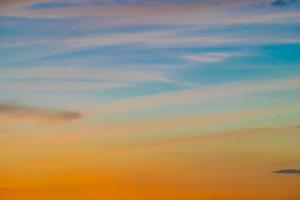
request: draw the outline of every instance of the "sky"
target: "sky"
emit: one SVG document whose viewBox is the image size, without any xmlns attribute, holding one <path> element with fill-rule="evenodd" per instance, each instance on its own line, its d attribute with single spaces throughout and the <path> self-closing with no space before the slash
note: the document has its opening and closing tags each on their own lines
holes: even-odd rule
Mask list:
<svg viewBox="0 0 300 200">
<path fill-rule="evenodd" d="M 69 200 L 155 200 L 200 200 L 298 200 L 300 196 L 300 123 L 300 1 L 295 0 L 85 0 L 0 0 L 0 199 L 7 200 Z"/>
</svg>

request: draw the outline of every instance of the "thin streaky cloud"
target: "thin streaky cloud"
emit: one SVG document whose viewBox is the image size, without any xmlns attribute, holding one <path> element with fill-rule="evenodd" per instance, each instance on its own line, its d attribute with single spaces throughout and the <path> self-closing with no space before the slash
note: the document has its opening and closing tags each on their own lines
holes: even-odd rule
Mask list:
<svg viewBox="0 0 300 200">
<path fill-rule="evenodd" d="M 51 80 L 53 81 L 45 80 L 34 81 L 28 80 L 27 81 L 21 80 L 15 80 L 11 81 L 2 81 L 0 87 L 0 89 L 7 91 L 8 90 L 12 91 L 10 90 L 38 91 L 49 91 L 53 92 L 58 91 L 84 91 L 97 90 L 97 91 L 101 90 L 105 90 L 109 89 L 118 88 L 132 87 L 135 85 L 134 84 L 126 82 L 99 82 L 77 81 L 69 81 Z"/>
<path fill-rule="evenodd" d="M 35 78 L 44 79 L 50 79 L 79 80 L 88 80 L 111 81 L 125 81 L 129 82 L 148 81 L 172 81 L 161 71 L 140 69 L 136 66 L 128 67 L 124 69 L 116 69 L 105 67 L 79 67 L 73 66 L 75 67 L 33 67 L 25 68 L 19 67 L 0 69 L 0 78 L 7 79 L 37 79 Z"/>
<path fill-rule="evenodd" d="M 4 11 L 11 10 L 19 9 L 24 7 L 38 3 L 41 3 L 50 2 L 50 0 L 1 0 L 0 5 L 0 11 Z"/>
<path fill-rule="evenodd" d="M 237 2 L 213 4 L 209 4 L 209 6 L 194 4 L 196 5 L 168 5 L 146 6 L 100 6 L 67 8 L 47 9 L 32 9 L 28 10 L 24 9 L 17 9 L 15 12 L 10 10 L 1 14 L 4 16 L 15 16 L 33 18 L 56 18 L 60 19 L 74 17 L 83 17 L 87 16 L 94 17 L 105 17 L 104 23 L 100 23 L 101 26 L 110 25 L 108 26 L 117 25 L 160 24 L 177 25 L 214 25 L 219 26 L 239 24 L 268 23 L 278 23 L 283 22 L 288 23 L 295 20 L 299 22 L 299 12 L 296 10 L 287 10 L 283 9 L 279 10 L 275 10 L 268 7 L 263 7 L 258 9 L 258 12 L 229 12 L 225 9 L 238 9 L 249 4 L 249 1 L 241 1 Z M 257 1 L 255 4 L 261 1 Z"/>
<path fill-rule="evenodd" d="M 82 116 L 82 114 L 78 112 L 70 111 L 64 111 L 52 109 L 36 107 L 20 105 L 6 104 L 0 104 L 0 117 L 3 118 L 10 118 L 24 120 L 29 119 L 33 119 L 51 121 L 68 121 L 80 119 Z"/>
<path fill-rule="evenodd" d="M 114 112 L 139 109 L 146 107 L 158 105 L 170 105 L 195 102 L 204 102 L 208 101 L 233 97 L 243 95 L 252 95 L 257 93 L 261 93 L 273 91 L 291 90 L 300 89 L 300 78 L 296 77 L 292 78 L 282 79 L 267 80 L 257 81 L 243 81 L 231 83 L 218 84 L 214 85 L 198 87 L 191 89 L 184 90 L 172 92 L 164 93 L 157 95 L 148 96 L 135 98 L 126 100 L 122 100 L 111 103 L 97 109 L 93 108 L 91 110 L 92 113 L 97 112 L 101 113 Z"/>
<path fill-rule="evenodd" d="M 7 42 L 3 41 L 3 46 L 10 48 L 23 47 L 35 45 L 58 45 L 62 47 L 51 54 L 57 55 L 70 52 L 79 52 L 83 50 L 104 47 L 113 47 L 127 45 L 131 45 L 143 47 L 145 46 L 154 48 L 157 47 L 171 47 L 194 46 L 209 47 L 211 46 L 216 47 L 224 45 L 232 46 L 249 45 L 263 45 L 276 43 L 277 44 L 282 44 L 299 43 L 300 39 L 297 34 L 293 35 L 281 35 L 265 33 L 254 37 L 250 33 L 241 31 L 236 34 L 222 34 L 220 33 L 211 35 L 203 33 L 202 34 L 194 35 L 189 34 L 189 31 L 193 31 L 193 27 L 182 28 L 162 30 L 127 32 L 117 31 L 108 34 L 106 33 L 101 34 L 97 33 L 78 36 L 63 37 L 59 39 L 47 38 L 47 37 L 39 39 L 33 38 L 29 38 L 24 41 L 9 41 Z M 224 53 L 216 52 L 218 55 L 211 54 L 207 53 L 206 57 L 212 56 L 208 58 L 206 60 L 216 60 L 221 57 L 225 58 Z M 186 55 L 187 58 L 195 60 L 205 60 L 205 58 L 198 57 L 196 53 L 195 55 Z M 236 19 L 240 17 L 232 17 Z"/>
<path fill-rule="evenodd" d="M 258 0 L 253 1 L 250 3 L 246 1 L 233 0 L 224 2 L 225 1 L 220 1 L 217 3 L 212 3 L 208 1 L 201 1 L 196 3 L 186 4 L 182 4 L 170 3 L 168 4 L 162 3 L 151 5 L 114 5 L 98 6 L 92 5 L 88 6 L 80 4 L 65 8 L 47 9 L 26 9 L 25 6 L 32 5 L 36 3 L 50 2 L 43 0 L 15 0 L 11 1 L 7 0 L 2 3 L 2 7 L 0 7 L 2 10 L 7 11 L 5 14 L 10 15 L 15 15 L 31 17 L 57 17 L 92 16 L 138 16 L 151 15 L 151 16 L 164 14 L 165 15 L 190 13 L 199 12 L 203 12 L 221 10 L 226 8 L 230 8 L 238 6 L 251 4 L 259 2 Z"/>
<path fill-rule="evenodd" d="M 189 61 L 195 62 L 206 63 L 212 63 L 221 62 L 228 59 L 233 57 L 240 56 L 240 55 L 236 53 L 232 53 L 216 52 L 209 52 L 211 53 L 195 54 L 191 54 L 183 56 L 183 58 Z"/>
<path fill-rule="evenodd" d="M 58 90 L 72 90 L 76 91 L 81 90 L 103 90 L 115 88 L 119 88 L 132 87 L 139 83 L 152 82 L 165 82 L 171 84 L 181 84 L 168 77 L 167 74 L 160 70 L 148 70 L 138 69 L 138 67 L 123 69 L 117 69 L 93 67 L 32 67 L 28 68 L 16 67 L 14 68 L 10 68 L 0 69 L 0 76 L 1 80 L 0 89 L 5 90 L 14 90 L 18 89 L 27 90 L 49 90 L 53 91 Z"/>
<path fill-rule="evenodd" d="M 244 37 L 231 37 L 229 36 L 219 37 L 204 35 L 196 36 L 192 36 L 186 35 L 180 28 L 179 30 L 149 31 L 142 32 L 124 33 L 100 34 L 87 35 L 78 37 L 70 37 L 63 39 L 56 40 L 52 39 L 45 39 L 37 41 L 33 39 L 29 42 L 21 42 L 23 41 L 4 43 L 3 45 L 6 47 L 21 47 L 33 45 L 62 45 L 63 49 L 55 53 L 57 54 L 59 53 L 74 52 L 94 48 L 113 46 L 131 45 L 140 46 L 156 47 L 189 46 L 193 46 L 200 45 L 204 47 L 207 46 L 215 46 L 228 44 L 228 45 L 248 43 L 261 42 L 260 38 L 256 39 L 248 39 Z M 282 41 L 287 42 L 295 41 L 295 38 L 281 38 L 278 42 Z M 274 39 L 271 38 L 262 40 L 265 42 L 272 42 Z"/>
<path fill-rule="evenodd" d="M 291 174 L 294 175 L 292 174 L 299 175 L 300 175 L 300 170 L 298 169 L 285 169 L 281 170 L 273 171 L 274 174 Z"/>
<path fill-rule="evenodd" d="M 148 120 L 138 120 L 128 120 L 125 122 L 109 122 L 93 124 L 89 123 L 82 127 L 73 129 L 72 133 L 76 133 L 72 137 L 72 140 L 81 140 L 86 137 L 86 132 L 90 132 L 89 137 L 98 137 L 99 135 L 103 136 L 123 134 L 124 135 L 138 135 L 142 134 L 146 135 L 149 134 L 153 136 L 157 133 L 169 132 L 184 127 L 196 127 L 200 128 L 215 124 L 220 124 L 241 121 L 245 120 L 246 121 L 258 118 L 271 116 L 278 113 L 288 113 L 291 108 L 277 108 L 275 109 L 246 111 L 227 113 L 221 113 L 202 116 L 174 116 L 167 118 L 160 118 Z M 143 144 L 138 148 L 141 148 L 155 147 L 181 144 L 186 143 L 200 142 L 203 140 L 211 139 L 232 138 L 243 136 L 250 136 L 281 133 L 288 130 L 296 131 L 295 127 L 289 127 L 259 128 L 249 128 L 245 127 L 238 130 L 220 132 L 213 129 L 209 129 L 199 132 L 189 131 L 189 134 L 184 134 L 179 137 L 175 135 L 167 140 L 162 140 L 158 138 L 151 142 L 149 142 L 145 147 L 144 142 L 147 142 L 142 139 L 139 143 Z M 71 139 L 70 137 L 65 138 L 64 136 L 51 136 L 43 139 L 43 143 L 55 142 L 67 139 Z"/>
<path fill-rule="evenodd" d="M 130 119 L 120 122 L 114 122 L 96 125 L 91 129 L 96 130 L 104 130 L 108 134 L 114 134 L 120 132 L 124 134 L 140 134 L 138 133 L 148 134 L 146 133 L 152 134 L 156 132 L 166 131 L 170 131 L 178 129 L 185 127 L 194 128 L 208 127 L 211 125 L 228 123 L 246 120 L 251 120 L 259 118 L 271 116 L 275 115 L 279 113 L 287 113 L 292 110 L 288 108 L 272 108 L 274 109 L 254 110 L 250 111 L 230 112 L 214 114 L 204 115 L 192 115 L 192 114 L 185 116 L 176 116 L 149 118 L 144 119 L 137 121 L 135 120 L 131 121 Z M 206 132 L 210 132 L 208 129 Z"/>
<path fill-rule="evenodd" d="M 291 127 L 281 127 L 273 128 L 247 128 L 238 130 L 223 132 L 212 133 L 206 134 L 194 135 L 186 137 L 176 138 L 165 140 L 158 141 L 154 142 L 140 142 L 140 144 L 134 145 L 130 147 L 113 150 L 109 151 L 112 153 L 123 153 L 148 150 L 151 149 L 157 149 L 169 147 L 176 147 L 176 146 L 203 142 L 208 141 L 214 140 L 235 139 L 245 137 L 256 137 L 268 135 L 281 134 L 289 130 L 293 134 L 295 134 L 295 128 Z"/>
</svg>

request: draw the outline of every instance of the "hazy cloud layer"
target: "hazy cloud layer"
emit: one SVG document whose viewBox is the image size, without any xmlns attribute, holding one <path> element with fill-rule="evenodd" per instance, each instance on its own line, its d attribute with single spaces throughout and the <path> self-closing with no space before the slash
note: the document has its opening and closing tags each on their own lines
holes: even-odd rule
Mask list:
<svg viewBox="0 0 300 200">
<path fill-rule="evenodd" d="M 287 127 L 279 127 L 277 128 L 249 128 L 225 132 L 221 132 L 205 134 L 193 135 L 193 136 L 174 138 L 169 138 L 166 140 L 162 140 L 154 142 L 149 141 L 151 142 L 145 141 L 145 142 L 138 145 L 127 148 L 127 150 L 123 149 L 122 148 L 122 152 L 131 151 L 137 151 L 139 150 L 160 148 L 170 146 L 180 145 L 187 144 L 198 143 L 209 140 L 235 139 L 237 138 L 246 137 L 256 137 L 275 134 L 281 134 L 285 132 L 286 131 L 290 131 L 293 133 L 295 132 L 295 128 Z M 280 170 L 284 172 L 272 172 L 275 173 L 296 174 L 300 174 L 300 170 L 293 170 L 289 169 L 287 170 Z"/>
<path fill-rule="evenodd" d="M 254 0 L 250 1 L 240 0 L 218 1 L 185 1 L 181 3 L 177 1 L 157 1 L 150 3 L 147 1 L 130 1 L 122 2 L 106 1 L 103 3 L 92 1 L 84 1 L 84 3 L 79 1 L 67 1 L 68 6 L 47 7 L 39 8 L 37 7 L 31 8 L 27 5 L 40 5 L 34 3 L 49 2 L 48 5 L 59 3 L 54 1 L 32 0 L 24 0 L 16 1 L 6 1 L 0 3 L 0 10 L 5 10 L 0 15 L 9 16 L 16 16 L 30 18 L 55 18 L 97 16 L 100 17 L 105 17 L 105 21 L 110 25 L 115 24 L 183 24 L 197 25 L 206 24 L 218 24 L 220 25 L 240 23 L 262 23 L 268 21 L 279 21 L 287 18 L 285 10 L 279 12 L 269 9 L 274 5 L 282 5 L 291 4 L 290 1 L 276 1 L 272 2 L 265 0 Z M 228 10 L 244 8 L 247 7 L 255 7 L 259 8 L 255 11 L 239 13 L 235 12 L 229 13 Z M 294 2 L 296 6 L 299 5 Z"/>
<path fill-rule="evenodd" d="M 300 80 L 297 76 L 293 78 L 285 79 L 277 79 L 265 81 L 249 81 L 230 83 L 212 85 L 199 87 L 191 89 L 175 91 L 175 92 L 162 93 L 158 95 L 152 95 L 113 102 L 103 107 L 96 109 L 95 108 L 91 109 L 91 112 L 107 113 L 123 111 L 130 110 L 134 110 L 158 105 L 161 106 L 179 105 L 184 103 L 201 102 L 205 102 L 241 96 L 251 95 L 259 93 L 264 93 L 274 91 L 294 90 L 300 88 Z"/>
<path fill-rule="evenodd" d="M 0 69 L 0 79 L 2 79 L 0 86 L 0 89 L 12 89 L 35 90 L 99 90 L 115 88 L 131 87 L 140 82 L 174 82 L 166 76 L 161 70 L 146 70 L 134 68 L 132 69 L 112 69 L 106 68 L 72 67 L 37 67 L 25 68 L 17 67 L 19 68 Z"/>
<path fill-rule="evenodd" d="M 112 69 L 108 68 L 74 67 L 35 67 L 25 68 L 19 67 L 21 68 L 14 68 L 0 69 L 0 78 L 7 79 L 37 79 L 35 78 L 44 79 L 52 79 L 75 80 L 88 80 L 111 81 L 126 81 L 130 82 L 141 81 L 168 81 L 167 77 L 163 73 L 159 71 L 138 69 L 138 67 L 131 67 L 134 69 Z"/>
<path fill-rule="evenodd" d="M 19 105 L 1 104 L 0 105 L 0 117 L 9 117 L 23 119 L 37 119 L 53 121 L 67 121 L 74 120 L 78 119 L 82 117 L 82 114 L 78 112 L 70 111 L 63 111 L 51 109 L 35 107 Z"/>
<path fill-rule="evenodd" d="M 47 0 L 5 0 L 1 0 L 0 5 L 0 11 L 5 11 L 7 9 L 11 9 L 23 7 L 37 3 L 40 3 L 47 2 Z M 51 0 L 48 0 L 49 1 Z"/>
</svg>

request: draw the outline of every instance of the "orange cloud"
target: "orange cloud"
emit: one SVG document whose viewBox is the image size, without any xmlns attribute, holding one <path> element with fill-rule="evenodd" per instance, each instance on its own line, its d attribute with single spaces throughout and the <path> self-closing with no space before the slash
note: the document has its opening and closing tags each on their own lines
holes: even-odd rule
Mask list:
<svg viewBox="0 0 300 200">
<path fill-rule="evenodd" d="M 40 3 L 50 1 L 48 0 L 1 0 L 0 5 L 0 11 L 4 10 L 4 11 L 8 9 L 12 9 L 22 7 L 28 5 L 30 5 L 36 3 Z"/>
<path fill-rule="evenodd" d="M 33 119 L 47 120 L 54 121 L 66 121 L 78 119 L 82 117 L 82 114 L 78 112 L 68 111 L 60 111 L 51 109 L 34 107 L 18 105 L 0 104 L 0 117 L 19 119 L 28 119 L 26 118 Z"/>
</svg>

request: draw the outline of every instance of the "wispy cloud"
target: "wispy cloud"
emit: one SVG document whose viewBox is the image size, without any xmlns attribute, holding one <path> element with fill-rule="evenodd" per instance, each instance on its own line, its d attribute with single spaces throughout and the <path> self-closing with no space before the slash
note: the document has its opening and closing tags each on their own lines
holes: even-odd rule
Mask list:
<svg viewBox="0 0 300 200">
<path fill-rule="evenodd" d="M 57 52 L 71 52 L 94 48 L 113 46 L 131 45 L 138 46 L 159 47 L 190 46 L 194 46 L 201 45 L 202 47 L 209 46 L 232 45 L 236 44 L 255 43 L 260 43 L 262 39 L 260 38 L 252 39 L 254 38 L 247 38 L 243 36 L 236 37 L 226 36 L 219 37 L 206 35 L 195 35 L 193 36 L 185 33 L 185 31 L 181 29 L 175 30 L 164 30 L 152 31 L 130 32 L 126 33 L 122 32 L 118 32 L 109 34 L 96 34 L 58 39 L 33 40 L 29 42 L 13 42 L 2 44 L 8 47 L 19 47 L 31 45 L 51 45 L 55 44 L 60 45 L 64 48 Z M 296 38 L 288 38 L 280 39 L 276 38 L 276 42 L 291 42 L 297 40 Z M 274 36 L 273 38 L 266 39 L 262 40 L 266 43 L 271 42 L 275 40 Z"/>
<path fill-rule="evenodd" d="M 23 7 L 37 3 L 40 3 L 49 1 L 51 0 L 1 0 L 0 5 L 0 11 L 10 10 L 15 9 L 19 9 Z"/>
<path fill-rule="evenodd" d="M 102 90 L 117 88 L 132 87 L 135 85 L 128 83 L 123 82 L 121 83 L 117 83 L 113 82 L 109 83 L 105 82 L 97 82 L 73 81 L 69 81 L 41 80 L 37 81 L 27 80 L 20 80 L 18 81 L 14 80 L 12 81 L 2 81 L 1 86 L 0 84 L 0 89 L 5 90 L 24 90 L 29 91 L 27 90 L 35 91 L 33 90 L 44 91 L 49 91 L 53 92 L 58 91 L 66 91 L 68 90 L 75 91 Z"/>
<path fill-rule="evenodd" d="M 117 101 L 109 104 L 103 107 L 96 109 L 94 108 L 90 110 L 93 112 L 112 112 L 136 109 L 152 106 L 159 105 L 159 106 L 177 104 L 196 102 L 202 102 L 225 98 L 228 98 L 243 95 L 247 95 L 266 92 L 296 89 L 300 89 L 300 80 L 298 77 L 294 78 L 282 79 L 267 80 L 259 81 L 242 81 L 233 83 L 229 83 L 219 84 L 207 86 L 197 87 L 197 88 L 165 93 L 162 94 L 135 98 L 121 101 Z"/>
<path fill-rule="evenodd" d="M 113 81 L 128 81 L 132 82 L 139 81 L 169 81 L 169 79 L 160 71 L 138 69 L 138 67 L 130 67 L 123 69 L 104 68 L 100 67 L 46 67 L 14 68 L 10 68 L 0 69 L 0 78 L 9 79 L 27 79 L 34 79 L 38 78 L 43 79 L 56 79 L 79 80 L 90 80 Z"/>
<path fill-rule="evenodd" d="M 169 138 L 166 140 L 154 141 L 156 142 L 150 141 L 145 141 L 127 148 L 128 149 L 120 149 L 115 151 L 119 153 L 135 151 L 142 151 L 146 149 L 151 149 L 162 148 L 170 146 L 183 145 L 185 144 L 198 143 L 205 141 L 213 140 L 232 139 L 243 137 L 257 137 L 265 135 L 279 134 L 290 130 L 293 134 L 295 128 L 287 127 L 278 127 L 276 128 L 248 128 L 237 130 L 221 132 L 216 133 L 202 134 L 197 135 L 187 136 L 176 138 Z M 278 171 L 277 173 L 300 174 L 299 170 L 282 170 L 283 172 Z M 277 172 L 272 172 L 275 173 Z"/>
<path fill-rule="evenodd" d="M 205 115 L 191 115 L 179 116 L 161 117 L 142 119 L 134 119 L 130 118 L 123 121 L 99 121 L 93 124 L 89 123 L 79 128 L 75 128 L 74 131 L 75 135 L 71 136 L 73 140 L 81 140 L 87 137 L 86 132 L 89 132 L 89 138 L 97 137 L 100 135 L 117 135 L 121 134 L 133 137 L 144 135 L 142 137 L 138 137 L 129 149 L 130 150 L 163 147 L 173 145 L 177 145 L 189 143 L 196 143 L 209 140 L 229 138 L 248 137 L 285 133 L 297 133 L 297 128 L 288 126 L 286 127 L 262 128 L 253 128 L 243 125 L 233 130 L 226 129 L 222 130 L 216 129 L 216 124 L 222 126 L 222 124 L 235 123 L 254 120 L 258 118 L 262 118 L 275 115 L 278 113 L 288 113 L 291 108 L 279 108 L 271 109 L 234 112 L 220 113 Z M 70 137 L 64 138 L 66 137 L 60 135 L 58 136 L 52 136 L 45 138 L 44 142 L 53 142 L 64 139 L 71 139 Z M 164 137 L 164 133 L 176 133 L 181 132 L 181 134 L 174 134 Z"/>
<path fill-rule="evenodd" d="M 103 89 L 123 87 L 130 87 L 139 82 L 175 82 L 167 77 L 162 71 L 148 70 L 144 70 L 136 68 L 118 69 L 95 67 L 39 67 L 23 68 L 19 68 L 10 68 L 0 69 L 0 78 L 2 79 L 0 88 L 5 89 L 39 89 L 62 90 L 86 90 Z"/>
<path fill-rule="evenodd" d="M 296 3 L 296 0 L 273 0 L 271 3 L 272 6 L 286 6 L 290 4 Z"/>
<path fill-rule="evenodd" d="M 50 121 L 67 121 L 74 120 L 78 119 L 82 117 L 82 114 L 78 112 L 70 111 L 63 111 L 52 109 L 36 107 L 26 106 L 20 105 L 4 104 L 0 104 L 0 117 L 10 118 L 24 120 L 28 119 L 32 119 Z"/>
<path fill-rule="evenodd" d="M 298 175 L 296 174 L 300 175 L 300 170 L 298 169 L 285 169 L 281 170 L 273 171 L 273 173 L 278 174 L 295 174 Z"/>
<path fill-rule="evenodd" d="M 145 32 L 123 33 L 106 34 L 98 35 L 92 35 L 81 37 L 74 37 L 65 40 L 61 42 L 68 47 L 71 47 L 72 49 L 81 48 L 91 47 L 110 46 L 116 45 L 133 44 L 150 44 L 154 45 L 163 42 L 162 44 L 168 43 L 168 39 L 164 41 L 164 37 L 165 38 L 172 35 L 173 31 L 145 31 Z"/>
<path fill-rule="evenodd" d="M 232 0 L 228 1 L 218 1 L 214 2 L 210 1 L 199 1 L 191 3 L 187 3 L 179 4 L 175 2 L 168 1 L 168 3 L 164 2 L 153 4 L 131 4 L 128 2 L 123 5 L 118 4 L 104 5 L 92 5 L 87 3 L 84 5 L 79 4 L 68 7 L 45 9 L 27 9 L 22 7 L 22 3 L 31 4 L 35 2 L 42 2 L 42 0 L 34 0 L 30 1 L 21 0 L 20 2 L 16 1 L 12 1 L 15 3 L 7 3 L 2 5 L 17 5 L 1 14 L 8 16 L 16 16 L 32 18 L 59 18 L 82 17 L 90 16 L 91 17 L 105 17 L 105 21 L 100 23 L 102 25 L 149 24 L 200 25 L 225 25 L 240 24 L 259 23 L 287 21 L 291 18 L 297 19 L 299 16 L 299 12 L 295 11 L 279 11 L 270 10 L 268 6 L 257 6 L 262 4 L 269 5 L 269 1 L 254 0 L 252 1 Z M 226 12 L 229 10 L 233 10 L 254 5 L 258 7 L 258 12 Z"/>
<path fill-rule="evenodd" d="M 226 46 L 253 45 L 274 44 L 272 43 L 280 44 L 299 43 L 300 39 L 296 34 L 292 35 L 290 34 L 284 35 L 276 33 L 266 32 L 256 37 L 247 32 L 241 31 L 237 33 L 229 34 L 216 33 L 212 34 L 203 33 L 195 34 L 190 34 L 189 31 L 195 30 L 191 27 L 182 29 L 181 28 L 165 30 L 139 31 L 135 32 L 118 32 L 98 34 L 89 34 L 81 36 L 73 36 L 65 38 L 56 39 L 46 38 L 37 40 L 33 38 L 31 39 L 27 39 L 26 42 L 19 41 L 15 42 L 5 42 L 2 44 L 6 47 L 21 47 L 35 45 L 57 45 L 62 47 L 51 54 L 55 55 L 68 52 L 79 52 L 83 50 L 104 47 L 114 47 L 128 45 L 139 47 L 145 47 L 145 46 L 153 48 L 158 47 L 194 47 L 192 46 L 201 47 L 215 47 Z M 241 55 L 240 53 L 216 52 L 209 52 L 202 54 L 191 54 L 183 55 L 182 57 L 188 60 L 202 62 L 215 62 L 237 56 Z"/>
<path fill-rule="evenodd" d="M 191 54 L 183 56 L 183 58 L 189 61 L 195 62 L 206 63 L 212 63 L 221 62 L 232 57 L 238 56 L 240 54 L 233 53 L 215 52 L 209 52 L 211 53 L 195 54 Z"/>
<path fill-rule="evenodd" d="M 172 14 L 198 12 L 200 11 L 205 12 L 213 10 L 217 10 L 235 6 L 249 4 L 248 2 L 237 0 L 223 1 L 219 1 L 216 3 L 212 3 L 209 1 L 185 2 L 180 4 L 176 1 L 160 1 L 155 3 L 149 4 L 145 1 L 141 1 L 137 3 L 131 2 L 121 3 L 123 2 L 106 1 L 106 5 L 93 5 L 93 1 L 86 1 L 84 5 L 78 1 L 73 1 L 72 6 L 64 8 L 48 9 L 27 9 L 23 7 L 26 5 L 32 5 L 36 3 L 50 2 L 46 0 L 6 0 L 3 2 L 1 2 L 3 8 L 13 8 L 9 11 L 15 11 L 12 9 L 17 9 L 19 14 L 20 15 L 32 17 L 56 17 L 79 16 L 136 16 L 168 14 Z M 258 0 L 254 1 L 258 3 Z M 51 10 L 53 11 L 51 14 Z"/>
</svg>

